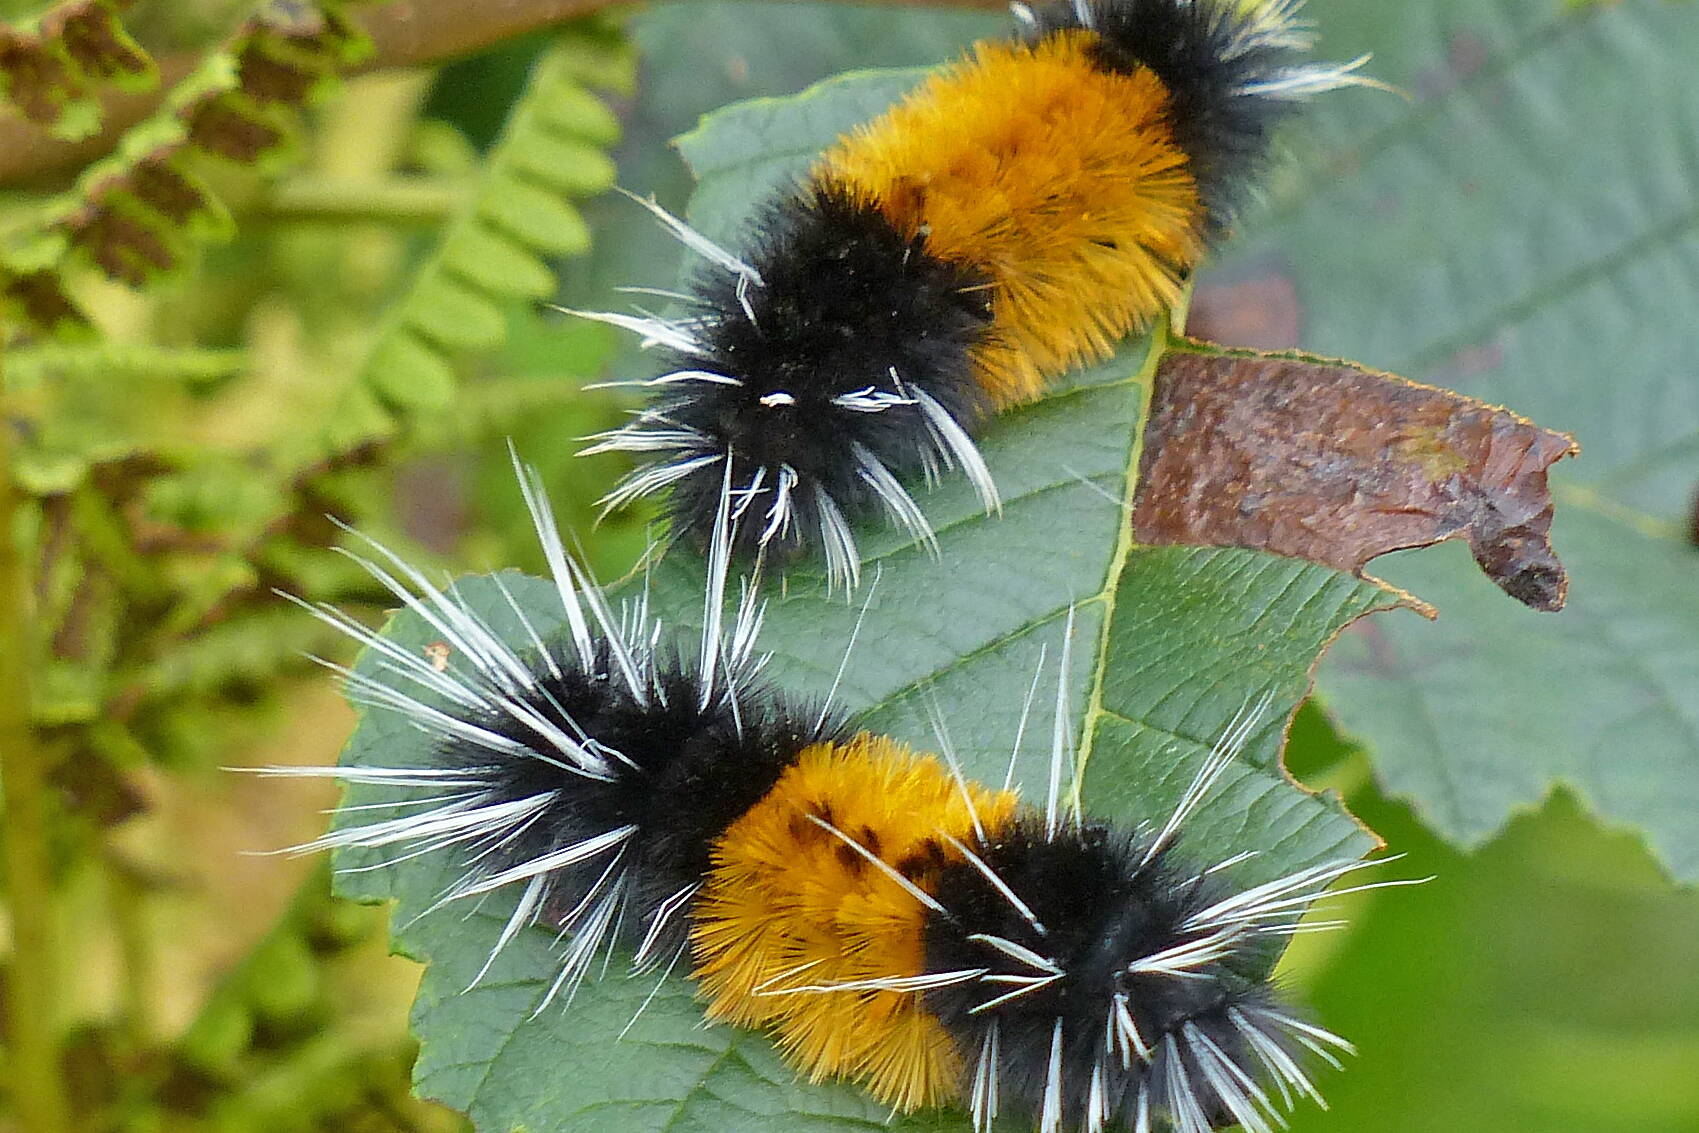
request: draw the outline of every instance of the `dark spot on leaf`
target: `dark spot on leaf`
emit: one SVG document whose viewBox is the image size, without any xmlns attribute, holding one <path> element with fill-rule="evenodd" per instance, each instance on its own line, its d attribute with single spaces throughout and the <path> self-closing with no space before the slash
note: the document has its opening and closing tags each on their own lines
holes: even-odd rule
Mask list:
<svg viewBox="0 0 1699 1133">
<path fill-rule="evenodd" d="M 1415 92 L 1425 99 L 1441 97 L 1478 75 L 1491 59 L 1491 52 L 1486 40 L 1473 33 L 1460 31 L 1453 34 L 1448 42 L 1446 56 L 1442 63 L 1422 68 L 1416 74 L 1414 81 Z"/>
<path fill-rule="evenodd" d="M 1468 32 L 1457 32 L 1449 39 L 1448 61 L 1450 72 L 1458 82 L 1464 82 L 1478 74 L 1490 59 L 1490 52 L 1485 41 L 1478 36 Z"/>
<path fill-rule="evenodd" d="M 1357 638 L 1365 645 L 1368 662 L 1367 667 L 1382 678 L 1397 678 L 1407 676 L 1407 669 L 1397 657 L 1391 644 L 1380 624 L 1372 619 L 1363 619 L 1347 627 L 1344 632 Z"/>
<path fill-rule="evenodd" d="M 402 529 L 409 538 L 438 553 L 446 554 L 459 545 L 471 526 L 471 511 L 463 466 L 445 459 L 423 457 L 405 464 L 397 473 L 397 512 Z"/>
</svg>

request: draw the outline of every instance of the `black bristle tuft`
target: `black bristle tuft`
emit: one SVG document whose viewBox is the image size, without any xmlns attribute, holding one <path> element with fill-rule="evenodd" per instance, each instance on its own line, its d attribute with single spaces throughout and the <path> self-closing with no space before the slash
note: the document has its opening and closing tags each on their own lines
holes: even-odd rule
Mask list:
<svg viewBox="0 0 1699 1133">
<path fill-rule="evenodd" d="M 845 732 L 838 714 L 805 709 L 764 688 L 737 688 L 701 706 L 699 678 L 682 663 L 655 658 L 651 697 L 641 704 L 619 677 L 604 642 L 596 665 L 587 672 L 568 646 L 553 650 L 554 666 L 531 665 L 539 676 L 553 668 L 561 675 L 544 677 L 526 703 L 542 718 L 574 736 L 594 737 L 595 747 L 610 753 L 610 778 L 600 782 L 561 768 L 533 727 L 493 713 L 474 722 L 525 746 L 526 754 L 500 755 L 483 746 L 440 740 L 434 765 L 470 771 L 486 782 L 493 801 L 519 800 L 555 789 L 558 798 L 536 820 L 481 864 L 495 872 L 627 826 L 635 826 L 626 876 L 633 886 L 622 936 L 626 944 L 637 944 L 665 901 L 698 882 L 709 870 L 713 842 L 771 788 L 804 748 L 823 740 L 842 740 Z M 551 881 L 550 907 L 558 911 L 574 908 L 586 899 L 608 865 L 602 858 L 559 869 Z M 651 952 L 670 953 L 683 944 L 684 918 L 675 918 Z"/>
<path fill-rule="evenodd" d="M 1168 119 L 1178 144 L 1187 153 L 1206 213 L 1207 230 L 1217 238 L 1229 228 L 1267 166 L 1271 131 L 1298 105 L 1291 100 L 1257 93 L 1264 84 L 1287 77 L 1303 63 L 1291 23 L 1274 19 L 1234 0 L 1062 0 L 1034 9 L 1034 37 L 1083 27 L 1100 37 L 1093 52 L 1101 68 L 1126 74 L 1146 66 L 1163 82 L 1170 99 Z"/>
<path fill-rule="evenodd" d="M 1025 986 L 1014 982 L 966 981 L 926 992 L 926 1003 L 965 1052 L 969 1081 L 982 1070 L 974 1060 L 996 1028 L 995 1095 L 981 1103 L 1044 1120 L 1060 1023 L 1059 1088 L 1053 1101 L 1069 1126 L 1136 1128 L 1141 1094 L 1154 1120 L 1188 1132 L 1232 1126 L 1237 1120 L 1200 1062 L 1210 1044 L 1250 1079 L 1264 1077 L 1244 1024 L 1280 1007 L 1266 974 L 1272 956 L 1252 939 L 1182 976 L 1152 971 L 1128 972 L 1129 965 L 1199 936 L 1185 922 L 1228 893 L 1210 877 L 1176 862 L 1171 847 L 1149 856 L 1149 837 L 1091 824 L 1048 832 L 1042 816 L 1026 815 L 977 850 L 985 867 L 1026 904 L 1021 910 L 975 864 L 954 864 L 935 889 L 944 911 L 928 918 L 925 941 L 926 971 L 986 970 L 1025 978 L 1047 975 L 987 942 L 992 938 L 1013 943 L 1052 964 L 1056 979 L 990 1007 L 985 1005 Z M 1118 996 L 1129 1014 L 1139 1039 L 1132 1045 L 1116 1037 L 1114 1013 Z M 1289 1058 L 1297 1048 L 1273 1027 L 1258 1033 Z M 1174 1095 L 1179 1080 L 1197 1099 L 1195 1119 L 1186 1118 L 1186 1102 Z"/>
<path fill-rule="evenodd" d="M 500 575 L 490 580 L 512 620 L 506 633 L 491 628 L 482 604 L 454 585 L 439 589 L 392 551 L 367 539 L 377 559 L 355 558 L 407 611 L 441 637 L 421 655 L 329 607 L 312 608 L 320 619 L 361 643 L 375 661 L 344 672 L 353 700 L 398 715 L 428 737 L 403 763 L 355 763 L 301 772 L 376 787 L 429 792 L 359 806 L 358 816 L 301 848 L 399 848 L 401 858 L 452 850 L 456 877 L 441 890 L 435 908 L 500 892 L 515 898 L 509 915 L 474 983 L 488 973 L 506 946 L 528 925 L 546 925 L 562 940 L 560 973 L 541 1003 L 577 991 L 595 959 L 622 944 L 636 948 L 635 967 L 672 966 L 686 955 L 688 907 L 712 868 L 715 844 L 813 744 L 844 739 L 843 718 L 831 708 L 784 696 L 758 680 L 766 658 L 752 651 L 766 607 L 751 598 L 726 618 L 724 578 L 711 578 L 704 594 L 703 632 L 693 660 L 684 660 L 649 612 L 648 594 L 613 605 L 569 554 L 535 475 L 515 458 L 521 490 L 552 572 L 558 613 L 545 598 L 528 614 Z"/>
<path fill-rule="evenodd" d="M 925 415 L 916 404 L 896 404 L 878 413 L 845 408 L 833 400 L 865 390 L 900 400 L 921 389 L 964 426 L 978 421 L 988 409 L 984 392 L 973 378 L 972 352 L 989 334 L 992 312 L 983 277 L 971 267 L 942 261 L 927 252 L 925 238 L 897 231 L 874 204 L 827 182 L 778 199 L 757 221 L 758 244 L 748 258 L 764 283 L 752 287 L 721 271 L 706 272 L 693 291 L 696 305 L 715 317 L 699 334 L 704 350 L 678 365 L 736 376 L 740 384 L 689 384 L 662 395 L 653 406 L 659 420 L 697 431 L 710 440 L 702 451 L 734 453 L 731 483 L 743 487 L 762 468 L 769 493 L 785 468 L 796 475 L 791 523 L 766 543 L 777 552 L 792 551 L 814 541 L 821 527 L 818 489 L 847 516 L 877 505 L 878 493 L 859 473 L 858 446 L 900 478 L 923 471 L 934 449 Z M 669 506 L 675 531 L 700 538 L 709 533 L 727 474 L 723 463 L 713 463 L 677 481 Z M 767 531 L 768 516 L 755 514 L 740 527 L 741 550 L 751 550 Z"/>
</svg>

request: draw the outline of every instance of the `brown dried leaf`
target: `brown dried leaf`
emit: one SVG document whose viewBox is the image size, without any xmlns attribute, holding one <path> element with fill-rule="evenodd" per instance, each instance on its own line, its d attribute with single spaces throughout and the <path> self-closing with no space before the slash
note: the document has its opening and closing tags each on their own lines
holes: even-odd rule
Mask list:
<svg viewBox="0 0 1699 1133">
<path fill-rule="evenodd" d="M 43 13 L 30 32 L 0 25 L 0 97 L 9 98 L 27 119 L 50 128 L 68 129 L 73 137 L 93 128 L 99 117 L 98 107 L 90 100 L 99 84 L 108 82 L 132 86 L 154 80 L 154 61 L 124 31 L 118 15 L 134 0 L 66 0 Z M 79 107 L 84 111 L 77 122 L 71 121 L 70 112 Z"/>
<path fill-rule="evenodd" d="M 243 113 L 229 99 L 210 99 L 193 106 L 184 116 L 188 124 L 189 140 L 202 149 L 241 164 L 252 164 L 263 154 L 279 145 L 284 140 L 284 132 L 278 127 Z"/>
<path fill-rule="evenodd" d="M 102 205 L 86 210 L 86 221 L 76 229 L 75 238 L 87 251 L 94 263 L 110 278 L 137 287 L 145 283 L 150 272 L 167 270 L 176 262 L 177 254 L 159 227 L 147 225 L 136 217 L 116 208 Z"/>
<path fill-rule="evenodd" d="M 327 72 L 300 66 L 293 61 L 268 56 L 258 41 L 247 45 L 238 57 L 237 64 L 241 88 L 257 102 L 298 104 L 304 101 L 315 83 L 321 80 Z"/>
<path fill-rule="evenodd" d="M 1171 353 L 1161 364 L 1146 434 L 1134 518 L 1135 538 L 1145 543 L 1259 548 L 1358 573 L 1380 553 L 1466 538 L 1481 569 L 1507 593 L 1537 610 L 1556 610 L 1563 606 L 1568 579 L 1548 540 L 1553 505 L 1546 485 L 1549 465 L 1579 451 L 1572 439 L 1465 396 L 1346 365 L 1277 357 Z"/>
<path fill-rule="evenodd" d="M 124 32 L 118 21 L 118 11 L 131 6 L 131 0 L 113 0 L 113 2 L 74 4 L 66 8 L 57 30 L 68 54 L 88 76 L 109 80 L 125 76 L 147 75 L 153 65 L 151 59 Z M 56 21 L 43 20 L 43 30 L 51 32 Z"/>
<path fill-rule="evenodd" d="M 166 218 L 178 224 L 186 224 L 197 214 L 212 207 L 205 192 L 194 182 L 162 160 L 145 159 L 132 168 L 128 189 L 133 196 Z"/>
<path fill-rule="evenodd" d="M 50 333 L 69 334 L 86 323 L 86 317 L 65 292 L 56 273 L 49 271 L 37 271 L 14 274 L 0 264 L 0 315 L 10 308 L 28 322 Z"/>
<path fill-rule="evenodd" d="M 45 48 L 33 38 L 20 36 L 0 28 L 0 72 L 5 78 L 4 92 L 24 116 L 37 123 L 50 124 L 58 119 L 61 107 L 68 97 L 80 94 L 80 87 L 63 56 Z"/>
</svg>

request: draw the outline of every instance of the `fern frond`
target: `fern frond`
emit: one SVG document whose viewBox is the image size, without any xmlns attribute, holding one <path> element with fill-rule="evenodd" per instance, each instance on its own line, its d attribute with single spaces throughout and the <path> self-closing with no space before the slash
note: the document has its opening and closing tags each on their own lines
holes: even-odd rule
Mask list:
<svg viewBox="0 0 1699 1133">
<path fill-rule="evenodd" d="M 174 348 L 102 341 L 84 344 L 43 343 L 13 351 L 7 358 L 5 378 L 8 389 L 25 389 L 57 376 L 76 378 L 98 378 L 108 381 L 153 381 L 175 383 L 202 389 L 240 374 L 249 363 L 245 350 Z"/>
<path fill-rule="evenodd" d="M 633 82 L 634 62 L 630 50 L 608 26 L 594 22 L 565 31 L 538 59 L 529 82 L 487 158 L 475 189 L 384 326 L 361 372 L 361 385 L 394 412 L 442 408 L 454 393 L 456 355 L 500 346 L 507 334 L 505 303 L 513 299 L 540 299 L 552 294 L 556 283 L 548 258 L 583 254 L 589 248 L 589 231 L 573 202 L 611 187 L 616 172 L 605 151 L 619 136 L 618 120 L 590 88 L 625 92 Z"/>
<path fill-rule="evenodd" d="M 301 616 L 294 608 L 280 604 L 219 623 L 194 636 L 175 643 L 140 670 L 128 676 L 129 682 L 148 697 L 207 695 L 238 682 L 260 682 L 280 672 L 301 666 L 306 654 L 335 652 L 340 645 L 319 624 Z"/>
<path fill-rule="evenodd" d="M 177 266 L 196 242 L 228 238 L 233 228 L 226 209 L 195 170 L 196 163 L 209 157 L 262 169 L 285 154 L 295 126 L 294 111 L 324 95 L 339 68 L 369 50 L 367 39 L 344 13 L 348 0 L 268 0 L 171 92 L 157 112 L 126 133 L 113 154 L 85 169 L 70 193 L 47 205 L 36 229 L 0 255 L 0 292 L 13 293 L 24 279 L 37 279 L 34 295 L 43 294 L 40 276 L 61 274 L 72 257 L 85 259 L 116 282 L 139 287 Z M 32 305 L 14 301 L 13 308 L 41 326 L 73 317 L 60 305 L 40 300 Z"/>
<path fill-rule="evenodd" d="M 191 418 L 195 401 L 246 368 L 247 358 L 243 351 L 179 349 L 101 342 L 82 344 L 41 344 L 12 351 L 7 358 L 2 380 L 22 436 L 14 451 L 11 473 L 25 491 L 38 496 L 67 492 L 83 482 L 91 466 L 160 451 L 180 439 Z M 151 411 L 143 415 L 133 411 L 138 404 L 147 404 Z"/>
</svg>

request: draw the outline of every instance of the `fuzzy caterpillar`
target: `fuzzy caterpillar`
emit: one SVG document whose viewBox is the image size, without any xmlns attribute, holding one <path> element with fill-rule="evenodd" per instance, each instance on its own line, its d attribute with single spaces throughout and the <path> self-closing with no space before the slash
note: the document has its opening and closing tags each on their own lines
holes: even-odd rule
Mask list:
<svg viewBox="0 0 1699 1133">
<path fill-rule="evenodd" d="M 439 897 L 444 905 L 507 890 L 516 900 L 481 972 L 528 925 L 560 929 L 560 969 L 536 1009 L 570 998 L 598 958 L 624 948 L 638 971 L 670 973 L 682 963 L 698 981 L 711 1019 L 767 1030 L 801 1073 L 855 1080 L 898 1111 L 961 1101 L 983 1131 L 1000 1114 L 1027 1114 L 1042 1133 L 1068 1128 L 1199 1133 L 1235 1124 L 1267 1133 L 1298 1094 L 1319 1097 L 1304 1063 L 1350 1049 L 1281 1000 L 1266 976 L 1267 946 L 1295 933 L 1310 901 L 1365 862 L 1333 860 L 1241 891 L 1224 883 L 1221 863 L 1177 847 L 1183 828 L 1258 724 L 1265 705 L 1240 714 L 1160 829 L 1122 830 L 1086 820 L 1065 805 L 1066 728 L 1055 730 L 1049 795 L 1042 810 L 965 779 L 940 728 L 940 755 L 918 754 L 890 738 L 851 731 L 829 706 L 803 705 L 760 683 L 762 607 L 750 585 L 727 626 L 710 614 L 695 658 L 671 652 L 641 599 L 615 609 L 567 553 L 533 473 L 521 469 L 522 485 L 559 593 L 562 631 L 542 633 L 508 594 L 518 630 L 499 636 L 472 606 L 379 545 L 357 560 L 448 646 L 448 660 L 414 654 L 326 606 L 312 611 L 365 646 L 373 663 L 343 673 L 355 701 L 400 714 L 422 732 L 417 760 L 405 765 L 274 769 L 403 791 L 390 807 L 364 807 L 305 849 L 359 847 L 451 855 L 461 874 Z M 709 569 L 708 610 L 720 609 L 726 575 Z M 723 523 L 713 562 L 723 564 L 734 527 Z"/>
<path fill-rule="evenodd" d="M 1362 82 L 1356 67 L 1303 62 L 1310 37 L 1296 15 L 1298 0 L 1066 0 L 1035 9 L 1014 5 L 1025 32 L 1019 40 L 982 42 L 874 121 L 836 142 L 799 187 L 759 209 L 749 250 L 735 255 L 650 204 L 656 215 L 709 264 L 676 318 L 586 312 L 668 348 L 675 368 L 646 382 L 654 401 L 632 424 L 598 436 L 587 452 L 631 450 L 647 461 L 604 499 L 609 508 L 669 488 L 672 529 L 706 539 L 727 485 L 753 521 L 743 526 L 743 549 L 818 550 L 832 584 L 854 585 L 858 567 L 850 520 L 881 510 L 919 542 L 932 545 L 932 532 L 904 482 L 960 467 L 989 513 L 999 506 L 998 490 L 972 438 L 991 414 L 1034 399 L 1066 369 L 1109 356 L 1116 342 L 1172 307 L 1190 273 L 1261 179 L 1273 125 L 1305 95 Z"/>
</svg>

